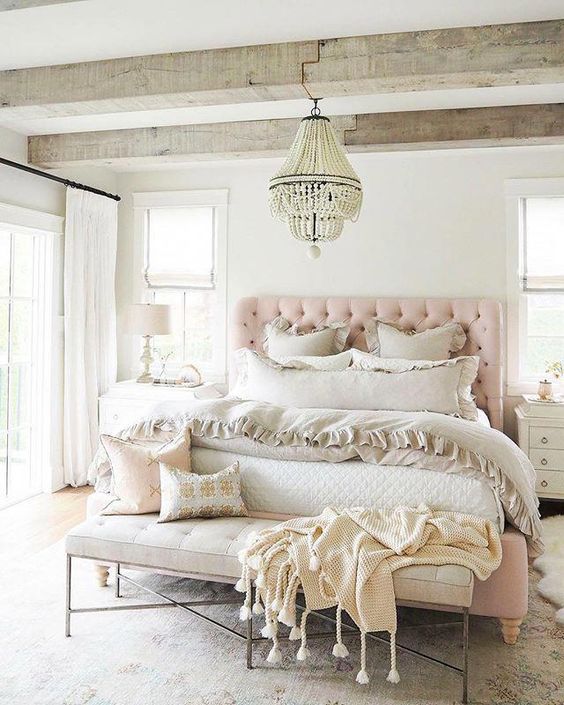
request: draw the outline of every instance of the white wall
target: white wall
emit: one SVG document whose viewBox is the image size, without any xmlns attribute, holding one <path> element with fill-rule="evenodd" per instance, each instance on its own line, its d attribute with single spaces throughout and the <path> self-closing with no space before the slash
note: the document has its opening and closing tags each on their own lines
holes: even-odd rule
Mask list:
<svg viewBox="0 0 564 705">
<path fill-rule="evenodd" d="M 0 164 L 0 202 L 43 211 L 60 215 L 64 206 L 63 196 L 60 192 L 62 188 L 54 183 L 25 173 Z M 21 163 L 27 163 L 27 137 L 0 127 L 0 156 Z"/>
<path fill-rule="evenodd" d="M 314 262 L 306 258 L 306 246 L 293 240 L 283 224 L 271 218 L 267 203 L 267 182 L 281 161 L 277 159 L 196 164 L 172 170 L 145 171 L 119 174 L 118 189 L 123 198 L 120 217 L 117 284 L 118 312 L 135 299 L 135 273 L 131 266 L 135 246 L 131 193 L 136 191 L 214 188 L 230 189 L 228 233 L 228 308 L 242 296 L 268 294 L 378 296 L 485 297 L 506 300 L 504 179 L 514 177 L 564 176 L 564 152 L 563 148 L 524 147 L 441 152 L 356 155 L 350 157 L 364 185 L 364 202 L 359 222 L 346 225 L 341 239 L 323 247 L 322 257 Z M 135 362 L 131 359 L 129 339 L 120 337 L 119 373 L 122 378 L 130 376 Z"/>
<path fill-rule="evenodd" d="M 0 165 L 0 202 L 64 216 L 65 204 L 65 188 L 58 183 L 29 174 L 4 165 Z M 61 171 L 56 170 L 51 173 L 76 181 L 114 192 L 117 187 L 117 175 L 107 169 L 92 167 L 66 169 Z M 0 127 L 0 156 L 23 164 L 27 164 L 27 137 L 9 130 Z"/>
</svg>

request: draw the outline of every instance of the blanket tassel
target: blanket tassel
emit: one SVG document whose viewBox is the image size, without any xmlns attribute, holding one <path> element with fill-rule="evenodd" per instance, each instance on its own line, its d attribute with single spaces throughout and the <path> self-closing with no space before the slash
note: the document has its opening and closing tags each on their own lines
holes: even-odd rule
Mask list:
<svg viewBox="0 0 564 705">
<path fill-rule="evenodd" d="M 395 684 L 400 682 L 400 678 L 399 673 L 396 667 L 396 651 L 395 632 L 390 634 L 390 651 L 391 669 L 387 677 L 387 681 Z"/>
<path fill-rule="evenodd" d="M 308 534 L 308 544 L 310 553 L 310 557 L 309 566 L 310 571 L 315 572 L 319 571 L 321 567 L 321 562 L 319 558 L 316 554 L 314 550 L 314 530 L 311 530 Z"/>
<path fill-rule="evenodd" d="M 277 626 L 274 620 L 267 620 L 266 626 L 261 629 L 261 635 L 266 638 L 270 638 L 274 639 L 277 634 Z"/>
<path fill-rule="evenodd" d="M 303 613 L 300 629 L 301 633 L 301 644 L 296 656 L 297 661 L 305 661 L 309 656 L 309 650 L 307 646 L 307 641 L 306 624 L 309 611 L 307 608 Z"/>
<path fill-rule="evenodd" d="M 291 640 L 300 640 L 302 635 L 296 636 L 297 632 L 294 628 L 296 627 L 296 609 L 295 605 L 297 592 L 300 582 L 298 574 L 295 572 L 289 576 L 285 597 L 284 598 L 282 608 L 278 614 L 278 621 L 284 624 L 292 629 L 290 637 Z"/>
<path fill-rule="evenodd" d="M 248 566 L 244 566 L 242 570 L 242 574 L 238 581 L 236 582 L 235 586 L 235 590 L 241 593 L 247 593 L 248 570 Z"/>
<path fill-rule="evenodd" d="M 356 681 L 360 684 L 368 684 L 370 680 L 366 668 L 366 633 L 363 631 L 361 631 L 361 669 L 358 673 L 356 677 Z"/>
<path fill-rule="evenodd" d="M 260 590 L 256 590 L 255 601 L 252 608 L 252 613 L 256 615 L 259 615 L 264 613 L 264 609 L 261 603 L 261 599 Z"/>
<path fill-rule="evenodd" d="M 249 571 L 246 565 L 244 567 L 242 576 L 238 582 L 243 584 L 244 590 L 240 591 L 246 593 L 244 602 L 240 609 L 239 618 L 242 621 L 246 621 L 252 618 L 251 603 L 251 580 Z"/>
<path fill-rule="evenodd" d="M 301 640 L 302 636 L 300 627 L 296 625 L 291 628 L 289 635 L 289 640 L 293 641 L 297 641 Z"/>
<path fill-rule="evenodd" d="M 342 642 L 342 615 L 341 617 L 342 609 L 340 604 L 338 604 L 336 612 L 336 642 L 333 648 L 332 652 L 334 657 L 341 658 L 345 658 L 349 656 L 349 652 L 346 646 Z"/>
<path fill-rule="evenodd" d="M 276 635 L 272 636 L 273 645 L 267 657 L 267 662 L 274 664 L 278 663 L 282 661 L 282 657 L 281 652 L 278 645 L 278 639 Z"/>
</svg>

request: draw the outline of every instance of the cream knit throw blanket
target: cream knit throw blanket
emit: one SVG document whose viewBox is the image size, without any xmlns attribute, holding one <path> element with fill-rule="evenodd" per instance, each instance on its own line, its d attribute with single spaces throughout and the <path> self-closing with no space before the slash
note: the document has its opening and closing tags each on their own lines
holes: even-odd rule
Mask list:
<svg viewBox="0 0 564 705">
<path fill-rule="evenodd" d="M 501 542 L 497 531 L 491 522 L 475 516 L 443 511 L 433 511 L 424 506 L 416 508 L 398 507 L 394 510 L 358 509 L 337 510 L 327 507 L 319 517 L 293 519 L 254 535 L 249 546 L 239 554 L 244 569 L 235 589 L 247 594 L 239 617 L 245 621 L 252 614 L 265 613 L 266 624 L 261 633 L 274 641 L 267 660 L 274 663 L 281 659 L 277 638 L 278 622 L 291 627 L 290 640 L 302 640 L 296 659 L 305 660 L 308 656 L 306 627 L 308 612 L 337 606 L 337 640 L 332 653 L 337 657 L 345 657 L 349 654 L 341 638 L 341 612 L 345 609 L 361 631 L 361 669 L 357 676 L 358 683 L 367 683 L 366 658 L 366 632 L 387 630 L 391 637 L 391 669 L 387 679 L 391 682 L 399 682 L 395 653 L 396 609 L 392 573 L 401 567 L 418 564 L 461 565 L 471 569 L 480 580 L 485 580 L 501 563 Z M 296 615 L 296 595 L 301 586 L 307 603 L 299 627 Z M 251 607 L 251 582 L 254 578 L 257 590 L 255 604 Z"/>
</svg>

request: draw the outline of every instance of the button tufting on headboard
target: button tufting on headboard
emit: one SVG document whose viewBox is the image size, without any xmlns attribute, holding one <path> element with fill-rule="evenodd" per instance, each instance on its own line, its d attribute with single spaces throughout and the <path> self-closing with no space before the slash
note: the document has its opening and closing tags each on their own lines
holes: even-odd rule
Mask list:
<svg viewBox="0 0 564 705">
<path fill-rule="evenodd" d="M 265 324 L 280 315 L 297 324 L 299 329 L 308 331 L 319 325 L 341 320 L 349 320 L 351 327 L 347 345 L 366 350 L 364 331 L 366 321 L 375 316 L 398 323 L 405 329 L 420 331 L 435 327 L 454 320 L 462 325 L 469 338 L 459 355 L 475 354 L 480 357 L 479 379 L 474 382 L 473 389 L 478 406 L 487 412 L 493 427 L 502 430 L 503 420 L 502 375 L 502 309 L 500 303 L 492 300 L 460 299 L 324 298 L 273 297 L 250 297 L 239 300 L 234 309 L 231 326 L 231 348 L 251 347 L 262 351 L 263 329 Z"/>
</svg>

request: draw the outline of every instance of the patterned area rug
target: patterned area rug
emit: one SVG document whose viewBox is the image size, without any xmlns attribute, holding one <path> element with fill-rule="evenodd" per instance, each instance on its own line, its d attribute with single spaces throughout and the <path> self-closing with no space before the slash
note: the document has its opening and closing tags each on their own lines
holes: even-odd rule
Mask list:
<svg viewBox="0 0 564 705">
<path fill-rule="evenodd" d="M 268 646 L 257 646 L 254 671 L 245 670 L 245 645 L 177 609 L 73 615 L 72 638 L 63 637 L 64 553 L 59 543 L 22 565 L 4 566 L 0 580 L 0 639 L 1 667 L 0 704 L 83 705 L 272 705 L 448 705 L 460 701 L 460 679 L 454 673 L 399 653 L 398 666 L 402 680 L 397 686 L 387 683 L 388 647 L 374 643 L 368 645 L 369 686 L 360 686 L 354 682 L 358 661 L 358 640 L 347 639 L 351 657 L 342 661 L 331 656 L 332 640 L 310 641 L 311 659 L 302 663 L 295 662 L 296 643 L 282 644 L 283 663 L 274 667 L 265 662 Z M 503 645 L 495 620 L 471 617 L 470 642 L 470 702 L 491 705 L 561 705 L 564 699 L 561 676 L 564 671 L 564 630 L 554 622 L 553 607 L 535 591 L 536 574 L 531 573 L 531 598 L 529 614 L 516 647 Z M 425 650 L 431 655 L 448 661 L 460 658 L 460 626 L 446 623 L 455 616 L 404 609 L 400 614 L 398 642 Z M 124 588 L 125 597 L 116 601 L 111 588 L 97 588 L 91 563 L 76 560 L 74 564 L 74 607 L 138 600 L 140 593 L 129 585 Z M 231 587 L 136 573 L 135 578 L 173 595 L 194 598 L 234 592 Z M 207 608 L 210 615 L 230 620 L 233 626 L 238 625 L 236 606 Z M 437 626 L 416 626 L 420 621 L 433 619 Z M 319 631 L 318 620 L 311 619 L 310 629 Z"/>
</svg>

